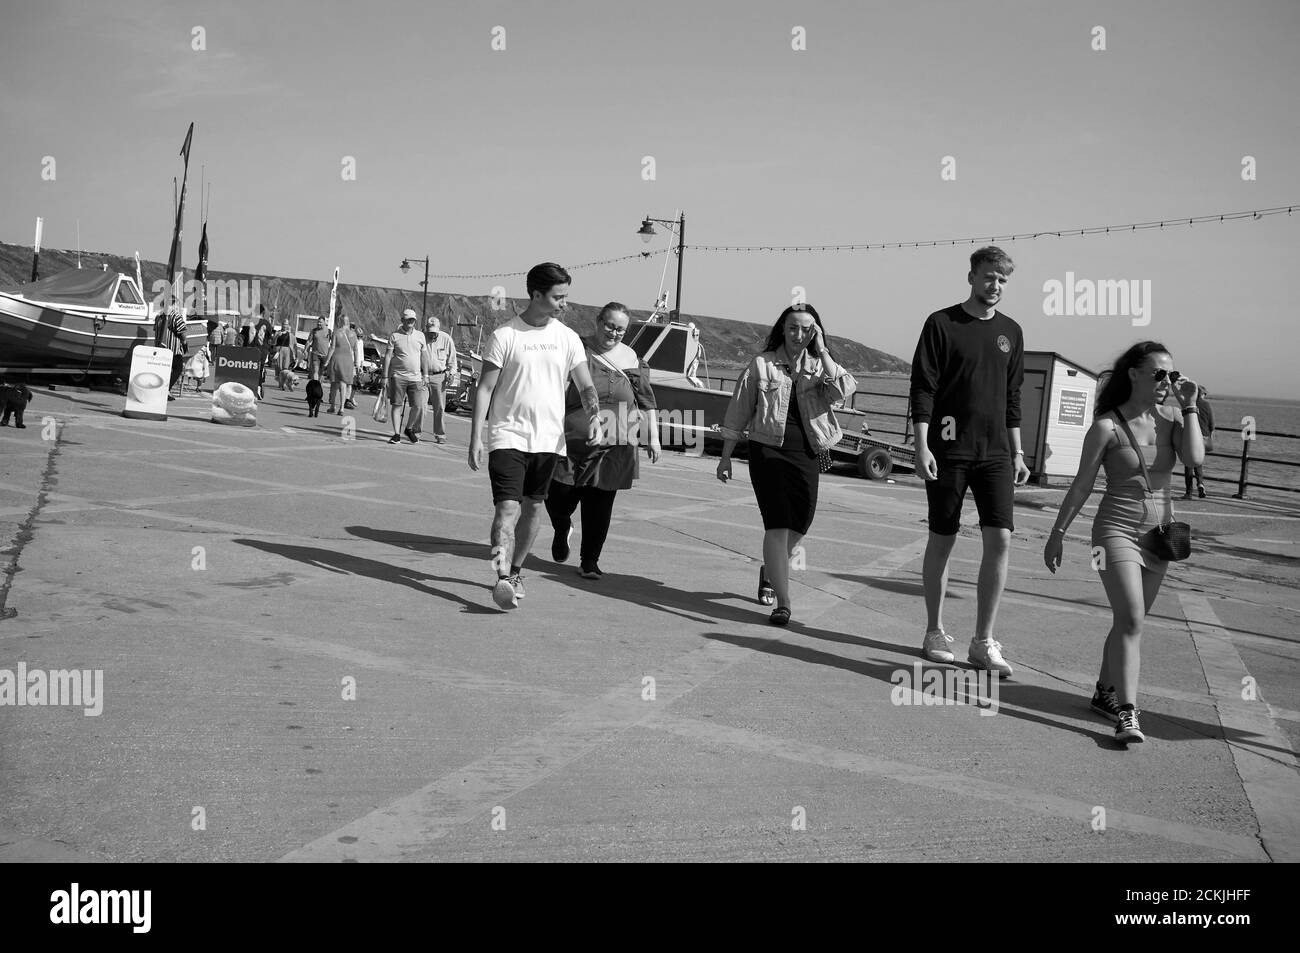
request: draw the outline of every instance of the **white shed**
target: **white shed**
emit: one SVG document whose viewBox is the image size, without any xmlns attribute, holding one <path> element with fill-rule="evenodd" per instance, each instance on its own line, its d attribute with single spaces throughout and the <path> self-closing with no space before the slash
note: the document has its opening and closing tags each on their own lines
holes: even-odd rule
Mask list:
<svg viewBox="0 0 1300 953">
<path fill-rule="evenodd" d="M 1046 486 L 1051 479 L 1069 481 L 1073 479 L 1079 467 L 1084 437 L 1092 422 L 1098 375 L 1054 352 L 1026 351 L 1024 357 L 1024 380 L 1021 391 L 1022 441 L 1028 467 L 1035 482 Z"/>
</svg>

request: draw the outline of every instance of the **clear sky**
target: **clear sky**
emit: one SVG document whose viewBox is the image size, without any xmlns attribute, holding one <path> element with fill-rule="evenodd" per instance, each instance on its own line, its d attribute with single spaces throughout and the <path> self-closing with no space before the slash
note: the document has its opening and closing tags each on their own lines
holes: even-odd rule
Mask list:
<svg viewBox="0 0 1300 953">
<path fill-rule="evenodd" d="M 339 264 L 344 282 L 416 288 L 419 276 L 397 271 L 402 257 L 431 255 L 435 274 L 519 272 L 544 259 L 568 265 L 640 252 L 640 218 L 687 213 L 683 310 L 768 323 L 801 285 L 831 329 L 910 360 L 923 317 L 966 296 L 969 246 L 827 254 L 706 252 L 690 245 L 915 241 L 1131 222 L 1300 203 L 1300 3 L 1290 0 L 1127 2 L 704 2 L 437 2 L 425 0 L 99 3 L 45 0 L 5 6 L 0 44 L 0 240 L 30 244 L 36 215 L 44 216 L 46 247 L 82 247 L 166 260 L 178 148 L 194 120 L 191 184 L 207 166 L 213 268 L 326 279 Z M 1146 336 L 1166 342 L 1180 368 L 1218 392 L 1299 398 L 1300 339 L 1285 279 L 1300 270 L 1300 211 L 1296 215 L 1117 235 L 1005 243 L 1018 266 L 1001 308 L 1023 325 L 1028 349 L 1054 350 L 1094 368 Z M 1129 316 L 1047 316 L 1044 283 L 1077 279 L 1150 281 L 1150 325 L 1135 328 Z M 662 257 L 574 271 L 573 300 L 650 307 L 660 284 Z M 432 289 L 486 295 L 498 283 L 522 298 L 522 277 L 432 280 Z M 192 268 L 198 233 L 197 188 L 190 189 L 184 264 Z M 1242 180 L 1243 156 L 1254 156 L 1256 180 Z M 643 156 L 655 157 L 655 180 L 643 180 Z M 806 50 L 792 50 L 794 27 L 805 29 Z M 955 159 L 955 180 L 942 179 L 944 156 Z M 504 27 L 505 50 L 493 50 L 494 27 Z M 1095 26 L 1105 27 L 1105 50 L 1095 50 Z M 355 159 L 355 180 L 342 176 L 347 156 Z M 53 156 L 55 181 L 41 178 Z"/>
</svg>

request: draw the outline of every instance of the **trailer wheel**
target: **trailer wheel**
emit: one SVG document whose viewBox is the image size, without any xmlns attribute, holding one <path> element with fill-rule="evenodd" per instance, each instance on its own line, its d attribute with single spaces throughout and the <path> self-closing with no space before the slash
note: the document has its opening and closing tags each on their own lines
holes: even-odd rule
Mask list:
<svg viewBox="0 0 1300 953">
<path fill-rule="evenodd" d="M 877 447 L 864 450 L 858 457 L 857 463 L 860 475 L 871 480 L 881 480 L 886 479 L 892 474 L 893 466 L 893 459 L 889 451 L 882 448 Z"/>
</svg>

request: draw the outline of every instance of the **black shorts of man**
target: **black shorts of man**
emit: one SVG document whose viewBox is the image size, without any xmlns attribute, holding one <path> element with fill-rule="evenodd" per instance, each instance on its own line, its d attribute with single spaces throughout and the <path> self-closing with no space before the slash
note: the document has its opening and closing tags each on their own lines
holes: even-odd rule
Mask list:
<svg viewBox="0 0 1300 953">
<path fill-rule="evenodd" d="M 967 658 L 972 666 L 1006 677 L 1013 673 L 992 633 L 1006 578 L 1013 521 L 1014 486 L 1026 484 L 1029 474 L 1022 451 L 1020 428 L 1020 393 L 1023 377 L 1023 334 L 1018 324 L 995 308 L 1015 266 L 1007 253 L 991 245 L 972 254 L 968 281 L 972 288 L 967 301 L 930 314 L 923 327 L 912 365 L 911 400 L 916 432 L 916 471 L 926 482 L 929 534 L 922 568 L 927 622 L 921 655 L 933 662 L 953 662 L 952 639 L 944 631 L 942 615 L 948 577 L 948 562 L 958 533 L 964 497 L 969 488 L 979 515 L 983 547 L 977 590 L 977 619 Z"/>
<path fill-rule="evenodd" d="M 14 419 L 16 428 L 25 428 L 24 417 L 24 412 L 32 397 L 32 393 L 26 385 L 21 383 L 13 384 L 0 382 L 0 426 L 9 426 L 11 415 Z"/>
<path fill-rule="evenodd" d="M 542 511 L 556 465 L 565 451 L 565 393 L 571 378 L 590 421 L 591 444 L 601 441 L 598 395 L 589 372 L 584 345 L 578 335 L 557 317 L 566 309 L 571 276 L 556 263 L 543 263 L 529 270 L 526 281 L 530 301 L 524 312 L 495 330 L 483 350 L 475 407 L 488 409 L 473 416 L 468 457 L 470 469 L 480 470 L 485 443 L 495 513 L 491 529 L 492 557 L 497 577 L 492 596 L 500 609 L 514 609 L 525 595 L 522 570 L 539 528 Z"/>
</svg>

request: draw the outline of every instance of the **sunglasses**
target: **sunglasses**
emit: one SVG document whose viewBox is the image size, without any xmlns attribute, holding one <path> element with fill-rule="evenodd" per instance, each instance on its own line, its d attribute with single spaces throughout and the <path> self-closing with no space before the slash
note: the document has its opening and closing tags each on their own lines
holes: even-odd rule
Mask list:
<svg viewBox="0 0 1300 953">
<path fill-rule="evenodd" d="M 1176 370 L 1168 371 L 1163 368 L 1158 368 L 1153 371 L 1152 380 L 1158 383 L 1163 381 L 1167 378 L 1171 384 L 1176 384 L 1182 377 L 1181 373 Z"/>
</svg>

